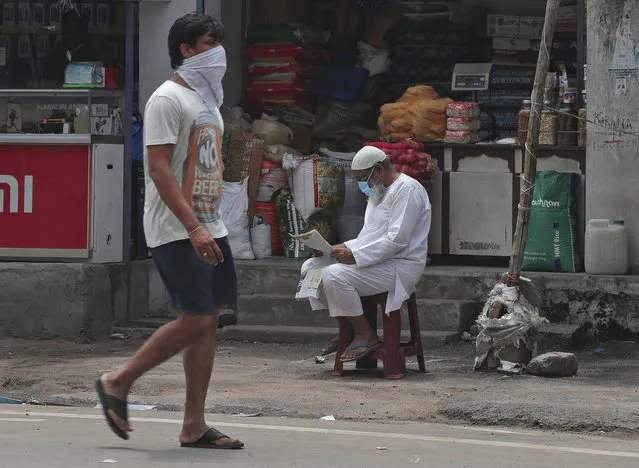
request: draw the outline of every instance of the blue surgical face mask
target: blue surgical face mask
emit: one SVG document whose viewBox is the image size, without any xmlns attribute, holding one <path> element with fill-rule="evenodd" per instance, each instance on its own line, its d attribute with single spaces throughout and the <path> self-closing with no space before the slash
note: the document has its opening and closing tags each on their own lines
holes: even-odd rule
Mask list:
<svg viewBox="0 0 639 468">
<path fill-rule="evenodd" d="M 374 189 L 370 187 L 369 182 L 374 172 L 374 168 L 372 168 L 370 173 L 366 180 L 361 181 L 357 181 L 360 189 L 367 197 L 371 197 L 374 193 Z"/>
<path fill-rule="evenodd" d="M 359 181 L 358 184 L 360 189 L 366 196 L 370 197 L 373 195 L 374 191 L 370 186 L 367 181 Z"/>
</svg>

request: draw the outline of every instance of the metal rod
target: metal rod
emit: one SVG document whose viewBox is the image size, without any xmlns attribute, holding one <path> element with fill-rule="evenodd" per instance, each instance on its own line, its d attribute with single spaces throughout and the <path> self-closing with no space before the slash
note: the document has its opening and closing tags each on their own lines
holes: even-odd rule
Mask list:
<svg viewBox="0 0 639 468">
<path fill-rule="evenodd" d="M 126 46 L 125 69 L 125 105 L 123 122 L 124 138 L 124 167 L 123 172 L 124 182 L 123 205 L 123 224 L 122 228 L 123 238 L 123 261 L 128 262 L 131 257 L 132 194 L 132 128 L 134 101 L 134 96 L 133 92 L 134 84 L 134 65 L 135 53 L 134 46 L 135 24 L 135 2 L 129 1 L 126 6 L 126 36 L 125 40 Z"/>
</svg>

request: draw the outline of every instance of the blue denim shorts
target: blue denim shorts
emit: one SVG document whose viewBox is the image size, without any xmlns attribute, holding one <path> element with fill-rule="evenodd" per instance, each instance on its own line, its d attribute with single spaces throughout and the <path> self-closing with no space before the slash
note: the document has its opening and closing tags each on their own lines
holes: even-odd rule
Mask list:
<svg viewBox="0 0 639 468">
<path fill-rule="evenodd" d="M 237 310 L 237 274 L 228 238 L 215 239 L 224 257 L 224 262 L 214 266 L 202 260 L 196 253 L 189 240 L 183 240 L 170 243 L 150 250 L 163 282 L 169 294 L 174 308 L 194 315 L 212 315 L 215 308 Z"/>
</svg>

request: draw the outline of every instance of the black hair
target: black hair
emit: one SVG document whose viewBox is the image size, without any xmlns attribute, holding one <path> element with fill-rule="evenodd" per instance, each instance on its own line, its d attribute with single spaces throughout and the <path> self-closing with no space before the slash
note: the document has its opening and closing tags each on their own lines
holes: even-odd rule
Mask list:
<svg viewBox="0 0 639 468">
<path fill-rule="evenodd" d="M 216 42 L 222 42 L 225 36 L 224 27 L 222 23 L 215 17 L 206 14 L 193 12 L 185 15 L 175 21 L 169 33 L 168 42 L 169 53 L 171 61 L 171 68 L 176 69 L 183 64 L 184 60 L 181 50 L 181 44 L 187 44 L 195 48 L 198 39 L 209 34 Z"/>
</svg>

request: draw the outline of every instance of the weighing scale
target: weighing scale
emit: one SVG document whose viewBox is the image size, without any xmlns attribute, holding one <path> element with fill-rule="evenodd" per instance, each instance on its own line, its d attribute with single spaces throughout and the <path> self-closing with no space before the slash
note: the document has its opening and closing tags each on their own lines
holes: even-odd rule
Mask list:
<svg viewBox="0 0 639 468">
<path fill-rule="evenodd" d="M 472 92 L 473 96 L 473 102 L 477 102 L 476 95 L 476 91 L 488 91 L 490 83 L 490 77 L 493 65 L 492 63 L 461 63 L 454 66 L 451 91 L 466 92 Z"/>
<path fill-rule="evenodd" d="M 490 86 L 493 63 L 460 63 L 455 65 L 453 74 L 451 90 L 455 92 L 468 92 L 472 93 L 472 102 L 477 102 L 477 91 L 488 91 Z M 497 134 L 496 123 L 496 118 L 490 108 L 486 108 L 480 104 L 481 110 L 486 112 L 491 120 L 491 139 L 495 139 Z"/>
</svg>

